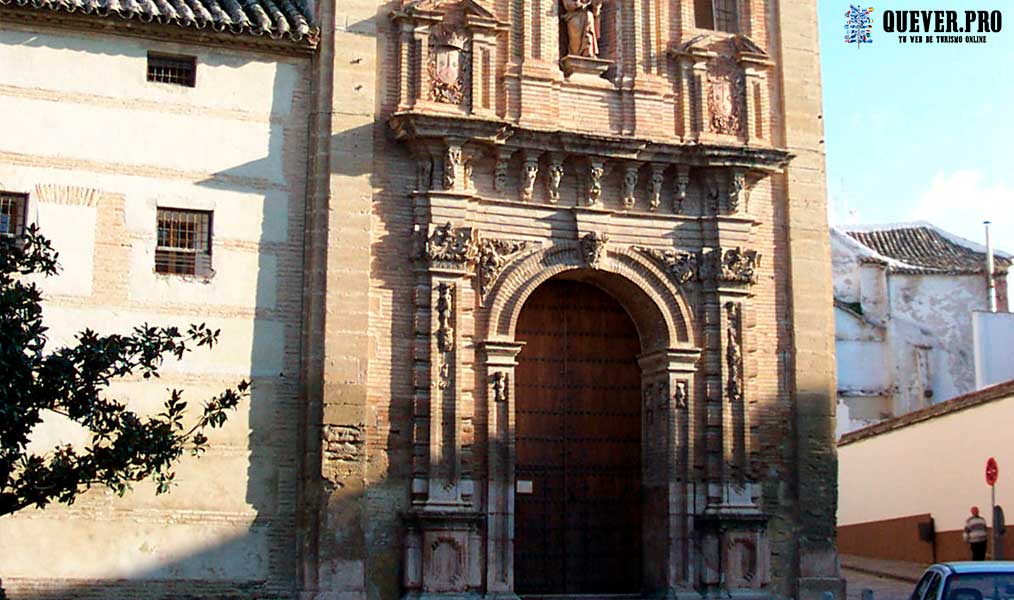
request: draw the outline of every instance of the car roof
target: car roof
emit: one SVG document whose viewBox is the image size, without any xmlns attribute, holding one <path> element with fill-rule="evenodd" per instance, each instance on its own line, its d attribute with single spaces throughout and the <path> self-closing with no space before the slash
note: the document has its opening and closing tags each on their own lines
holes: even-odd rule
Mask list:
<svg viewBox="0 0 1014 600">
<path fill-rule="evenodd" d="M 948 562 L 935 565 L 951 571 L 956 574 L 971 573 L 990 573 L 994 572 L 1007 573 L 1014 573 L 1014 561 L 977 561 L 975 562 Z"/>
</svg>

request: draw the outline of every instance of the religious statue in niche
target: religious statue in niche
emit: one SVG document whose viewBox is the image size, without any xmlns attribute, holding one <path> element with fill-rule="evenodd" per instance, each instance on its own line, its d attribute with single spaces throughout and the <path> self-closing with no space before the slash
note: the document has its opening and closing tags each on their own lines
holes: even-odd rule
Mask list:
<svg viewBox="0 0 1014 600">
<path fill-rule="evenodd" d="M 430 54 L 427 68 L 430 79 L 429 99 L 438 102 L 452 104 L 460 104 L 464 98 L 466 62 L 465 58 L 466 48 L 466 36 L 462 33 L 442 26 L 433 31 L 433 49 Z"/>
<path fill-rule="evenodd" d="M 592 58 L 599 58 L 599 41 L 601 33 L 601 18 L 602 0 L 561 0 L 565 12 L 563 16 L 567 28 L 568 55 Z"/>
</svg>

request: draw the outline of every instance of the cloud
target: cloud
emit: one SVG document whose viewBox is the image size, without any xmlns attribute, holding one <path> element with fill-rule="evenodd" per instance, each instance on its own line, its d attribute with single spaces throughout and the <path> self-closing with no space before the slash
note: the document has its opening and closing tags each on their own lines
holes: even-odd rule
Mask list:
<svg viewBox="0 0 1014 600">
<path fill-rule="evenodd" d="M 987 182 L 979 170 L 959 170 L 934 175 L 908 216 L 906 220 L 924 220 L 954 234 L 981 244 L 985 244 L 983 221 L 988 220 L 993 223 L 991 232 L 995 248 L 1014 254 L 1014 187 L 1002 182 Z"/>
</svg>

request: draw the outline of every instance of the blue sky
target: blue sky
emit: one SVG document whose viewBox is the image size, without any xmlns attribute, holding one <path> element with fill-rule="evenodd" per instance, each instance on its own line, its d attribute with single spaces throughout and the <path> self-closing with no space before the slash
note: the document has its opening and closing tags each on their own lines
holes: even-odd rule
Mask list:
<svg viewBox="0 0 1014 600">
<path fill-rule="evenodd" d="M 960 2 L 937 0 L 892 0 L 889 4 L 867 1 L 862 6 L 874 6 L 873 43 L 860 46 L 844 43 L 845 12 L 851 3 L 839 0 L 819 0 L 825 132 L 828 178 L 829 211 L 832 224 L 869 223 L 927 220 L 954 233 L 982 243 L 982 220 L 992 219 L 997 247 L 1014 253 L 1014 158 L 1008 146 L 1014 142 L 1014 9 L 1009 1 L 967 0 Z M 1004 21 L 1001 32 L 988 34 L 986 44 L 899 44 L 898 33 L 883 32 L 884 10 L 1002 10 Z"/>
</svg>

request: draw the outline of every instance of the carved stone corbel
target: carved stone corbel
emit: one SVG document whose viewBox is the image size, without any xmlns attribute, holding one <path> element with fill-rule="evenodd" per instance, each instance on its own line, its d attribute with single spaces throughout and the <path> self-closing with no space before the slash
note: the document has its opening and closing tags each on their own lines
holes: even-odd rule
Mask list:
<svg viewBox="0 0 1014 600">
<path fill-rule="evenodd" d="M 539 169 L 539 153 L 526 151 L 524 155 L 524 161 L 522 166 L 520 199 L 524 202 L 531 202 L 533 195 L 536 181 Z"/>
<path fill-rule="evenodd" d="M 649 210 L 653 212 L 659 208 L 661 201 L 661 195 L 663 190 L 665 165 L 656 163 L 651 165 L 650 191 L 649 196 Z"/>
<path fill-rule="evenodd" d="M 677 168 L 675 182 L 675 188 L 673 198 L 673 212 L 676 214 L 683 214 L 686 200 L 687 200 L 690 180 L 690 172 L 689 167 L 681 166 Z"/>
<path fill-rule="evenodd" d="M 586 202 L 587 206 L 596 206 L 601 202 L 602 188 L 602 178 L 604 175 L 604 161 L 597 159 L 590 159 L 588 167 L 588 184 Z"/>
<path fill-rule="evenodd" d="M 560 187 L 564 173 L 563 160 L 562 156 L 554 153 L 550 155 L 548 175 L 546 179 L 546 188 L 547 198 L 549 202 L 555 204 L 559 202 L 560 198 Z"/>
<path fill-rule="evenodd" d="M 629 210 L 635 207 L 636 201 L 635 193 L 638 181 L 638 175 L 639 165 L 635 164 L 630 164 L 624 168 L 623 191 L 624 189 L 623 204 L 625 209 Z"/>
<path fill-rule="evenodd" d="M 508 176 L 510 160 L 516 150 L 513 148 L 508 148 L 502 147 L 497 149 L 496 154 L 496 160 L 494 170 L 494 180 L 493 184 L 496 191 L 503 192 L 508 189 Z"/>
</svg>

